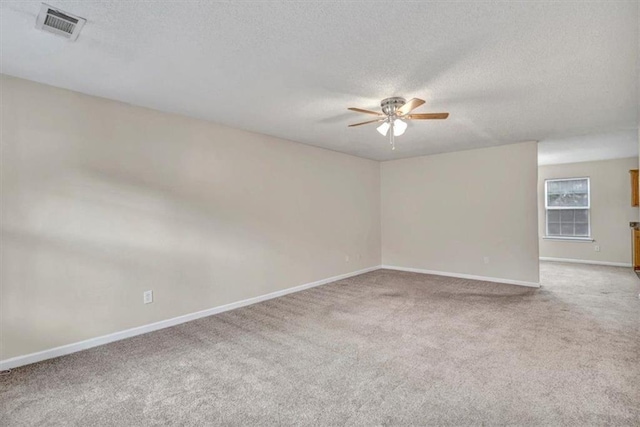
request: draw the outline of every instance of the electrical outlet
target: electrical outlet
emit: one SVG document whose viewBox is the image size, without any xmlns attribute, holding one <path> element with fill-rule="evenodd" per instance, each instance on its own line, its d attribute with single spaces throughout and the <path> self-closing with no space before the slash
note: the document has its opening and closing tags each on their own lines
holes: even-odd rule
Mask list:
<svg viewBox="0 0 640 427">
<path fill-rule="evenodd" d="M 484 264 L 489 264 L 490 262 L 490 258 L 487 256 L 486 256 L 483 258 Z"/>
<path fill-rule="evenodd" d="M 345 262 L 348 262 L 346 263 L 350 262 L 350 258 L 349 255 L 345 255 Z"/>
<path fill-rule="evenodd" d="M 153 302 L 153 292 L 152 290 L 148 290 L 148 291 L 143 292 L 143 302 L 144 304 L 148 304 Z"/>
<path fill-rule="evenodd" d="M 600 252 L 600 247 L 599 245 L 595 245 L 594 247 L 594 251 L 599 252 Z"/>
</svg>

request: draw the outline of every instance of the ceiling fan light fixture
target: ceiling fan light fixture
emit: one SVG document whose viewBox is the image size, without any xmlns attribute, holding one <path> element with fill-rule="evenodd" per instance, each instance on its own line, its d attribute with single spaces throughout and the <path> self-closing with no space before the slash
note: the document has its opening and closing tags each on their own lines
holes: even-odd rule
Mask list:
<svg viewBox="0 0 640 427">
<path fill-rule="evenodd" d="M 415 114 L 411 112 L 425 103 L 423 99 L 413 98 L 408 101 L 400 97 L 390 97 L 382 100 L 380 105 L 382 112 L 378 112 L 349 106 L 348 110 L 371 115 L 376 116 L 376 119 L 347 125 L 351 127 L 383 122 L 376 129 L 383 136 L 388 136 L 392 150 L 395 150 L 395 137 L 403 135 L 407 129 L 409 120 L 439 120 L 448 118 L 449 113 L 419 113 Z"/>
<path fill-rule="evenodd" d="M 407 128 L 407 123 L 399 119 L 395 119 L 393 128 L 394 136 L 400 136 L 404 134 Z"/>
<path fill-rule="evenodd" d="M 389 122 L 387 121 L 386 121 L 381 124 L 381 125 L 377 127 L 377 130 L 381 135 L 386 136 L 389 130 L 390 126 Z"/>
</svg>

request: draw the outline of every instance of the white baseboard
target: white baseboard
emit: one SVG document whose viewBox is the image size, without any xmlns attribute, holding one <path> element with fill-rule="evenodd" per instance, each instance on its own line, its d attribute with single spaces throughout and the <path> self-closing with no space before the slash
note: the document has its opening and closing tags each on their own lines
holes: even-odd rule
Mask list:
<svg viewBox="0 0 640 427">
<path fill-rule="evenodd" d="M 456 273 L 437 271 L 422 269 L 386 265 L 382 265 L 382 269 L 386 269 L 427 274 L 467 279 L 483 281 L 501 283 L 528 287 L 539 288 L 540 284 L 536 282 L 521 281 L 517 280 L 498 278 Z"/>
<path fill-rule="evenodd" d="M 154 331 L 170 327 L 194 320 L 239 308 L 304 290 L 362 274 L 380 269 L 380 265 L 328 278 L 259 296 L 177 317 L 90 339 L 42 351 L 0 361 L 0 371 L 7 370 L 41 361 L 66 355 L 102 345 Z"/>
<path fill-rule="evenodd" d="M 540 261 L 562 262 L 571 263 L 587 264 L 598 265 L 610 266 L 625 267 L 632 267 L 632 263 L 626 263 L 603 261 L 599 261 L 585 260 L 564 258 L 544 257 L 539 257 Z"/>
</svg>

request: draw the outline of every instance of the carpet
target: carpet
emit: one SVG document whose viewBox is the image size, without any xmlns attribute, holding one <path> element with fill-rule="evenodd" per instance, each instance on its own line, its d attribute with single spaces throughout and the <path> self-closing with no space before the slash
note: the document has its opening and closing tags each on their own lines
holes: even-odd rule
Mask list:
<svg viewBox="0 0 640 427">
<path fill-rule="evenodd" d="M 0 424 L 4 426 L 41 425 L 124 426 L 151 425 L 626 425 L 640 425 L 640 305 L 637 276 L 628 268 L 551 263 L 541 264 L 541 289 L 387 270 L 380 270 L 218 315 L 18 369 L 0 378 Z"/>
</svg>

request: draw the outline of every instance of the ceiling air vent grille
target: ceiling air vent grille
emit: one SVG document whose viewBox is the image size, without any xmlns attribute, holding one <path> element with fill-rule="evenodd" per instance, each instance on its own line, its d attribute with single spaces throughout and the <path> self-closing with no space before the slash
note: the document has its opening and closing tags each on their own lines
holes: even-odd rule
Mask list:
<svg viewBox="0 0 640 427">
<path fill-rule="evenodd" d="M 86 21 L 85 19 L 72 15 L 43 3 L 36 23 L 36 28 L 62 36 L 74 41 L 78 38 L 79 33 Z"/>
</svg>

